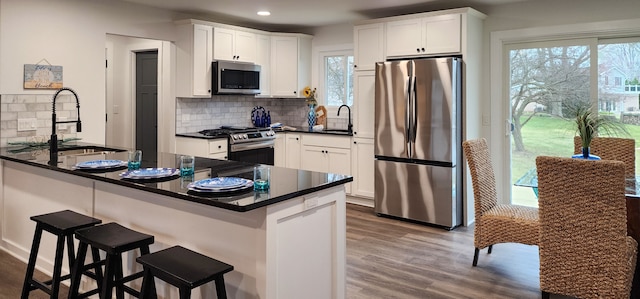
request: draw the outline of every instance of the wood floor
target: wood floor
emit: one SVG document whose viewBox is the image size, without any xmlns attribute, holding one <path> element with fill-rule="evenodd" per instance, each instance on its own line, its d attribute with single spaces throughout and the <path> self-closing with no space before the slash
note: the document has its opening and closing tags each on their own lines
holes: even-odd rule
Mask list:
<svg viewBox="0 0 640 299">
<path fill-rule="evenodd" d="M 473 229 L 464 227 L 458 228 L 452 231 L 376 216 L 371 208 L 347 204 L 347 299 L 402 298 L 520 298 L 540 298 L 538 247 L 518 244 L 499 244 L 494 246 L 492 254 L 487 254 L 486 249 L 481 252 L 477 268 L 471 266 L 473 255 Z M 25 264 L 0 250 L 0 298 L 19 298 L 25 268 Z M 44 293 L 35 290 L 30 298 L 45 298 Z"/>
</svg>

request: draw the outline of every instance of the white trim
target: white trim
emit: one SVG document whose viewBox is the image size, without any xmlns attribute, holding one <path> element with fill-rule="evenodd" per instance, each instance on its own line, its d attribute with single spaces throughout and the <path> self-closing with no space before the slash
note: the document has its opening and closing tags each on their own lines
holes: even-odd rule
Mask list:
<svg viewBox="0 0 640 299">
<path fill-rule="evenodd" d="M 489 139 L 492 158 L 496 172 L 496 186 L 499 198 L 506 203 L 510 201 L 510 182 L 509 178 L 510 170 L 510 160 L 502 157 L 509 157 L 508 150 L 510 146 L 510 137 L 506 129 L 505 122 L 509 120 L 509 105 L 504 105 L 505 88 L 503 83 L 505 74 L 508 74 L 503 59 L 504 45 L 512 43 L 556 40 L 586 38 L 608 38 L 640 36 L 640 19 L 621 20 L 576 24 L 497 31 L 490 33 L 490 66 L 495 66 L 490 68 L 490 110 L 500 114 L 495 117 L 491 117 L 491 126 Z"/>
<path fill-rule="evenodd" d="M 325 101 L 324 92 L 325 81 L 324 77 L 325 73 L 324 66 L 324 57 L 332 55 L 347 55 L 352 56 L 354 55 L 353 44 L 340 44 L 338 45 L 325 46 L 317 47 L 315 50 L 316 72 L 317 76 L 316 81 L 315 79 L 318 92 L 318 100 L 320 105 L 324 105 L 328 111 L 327 113 L 334 116 L 337 112 L 337 107 L 330 107 Z"/>
</svg>

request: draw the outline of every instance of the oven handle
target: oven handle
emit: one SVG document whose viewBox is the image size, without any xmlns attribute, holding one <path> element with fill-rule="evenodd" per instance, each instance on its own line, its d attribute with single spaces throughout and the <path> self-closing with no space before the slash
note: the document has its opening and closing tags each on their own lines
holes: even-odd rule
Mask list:
<svg viewBox="0 0 640 299">
<path fill-rule="evenodd" d="M 250 150 L 254 149 L 269 148 L 273 148 L 275 144 L 275 140 L 264 140 L 266 141 L 249 142 L 245 143 L 233 144 L 231 145 L 230 150 L 232 152 L 236 152 Z"/>
</svg>

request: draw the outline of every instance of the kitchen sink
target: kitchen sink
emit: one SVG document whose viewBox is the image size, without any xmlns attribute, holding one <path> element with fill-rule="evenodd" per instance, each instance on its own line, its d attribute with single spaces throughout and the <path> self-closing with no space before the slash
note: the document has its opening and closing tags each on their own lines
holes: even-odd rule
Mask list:
<svg viewBox="0 0 640 299">
<path fill-rule="evenodd" d="M 81 155 L 107 154 L 111 153 L 120 152 L 126 151 L 126 150 L 114 148 L 105 147 L 97 146 L 63 146 L 58 149 L 58 156 Z"/>
</svg>

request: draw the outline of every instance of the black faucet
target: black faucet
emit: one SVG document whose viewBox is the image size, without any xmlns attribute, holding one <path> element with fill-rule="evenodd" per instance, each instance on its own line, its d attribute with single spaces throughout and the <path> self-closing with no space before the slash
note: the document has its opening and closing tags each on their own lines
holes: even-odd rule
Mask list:
<svg viewBox="0 0 640 299">
<path fill-rule="evenodd" d="M 352 127 L 353 127 L 351 119 L 351 111 L 349 106 L 344 104 L 340 106 L 339 106 L 337 114 L 338 116 L 340 115 L 340 111 L 342 107 L 346 107 L 348 110 L 349 115 L 348 116 L 348 134 L 352 134 Z"/>
<path fill-rule="evenodd" d="M 54 166 L 57 165 L 58 157 L 58 142 L 56 132 L 56 125 L 62 123 L 76 123 L 76 132 L 81 132 L 80 107 L 79 103 L 79 99 L 75 91 L 70 88 L 64 87 L 58 90 L 57 90 L 52 99 L 52 133 L 49 141 L 50 145 L 50 159 L 49 164 Z M 74 95 L 76 102 L 76 106 L 78 113 L 78 119 L 74 121 L 57 121 L 56 112 L 56 98 L 61 92 L 66 90 L 70 92 Z"/>
</svg>

